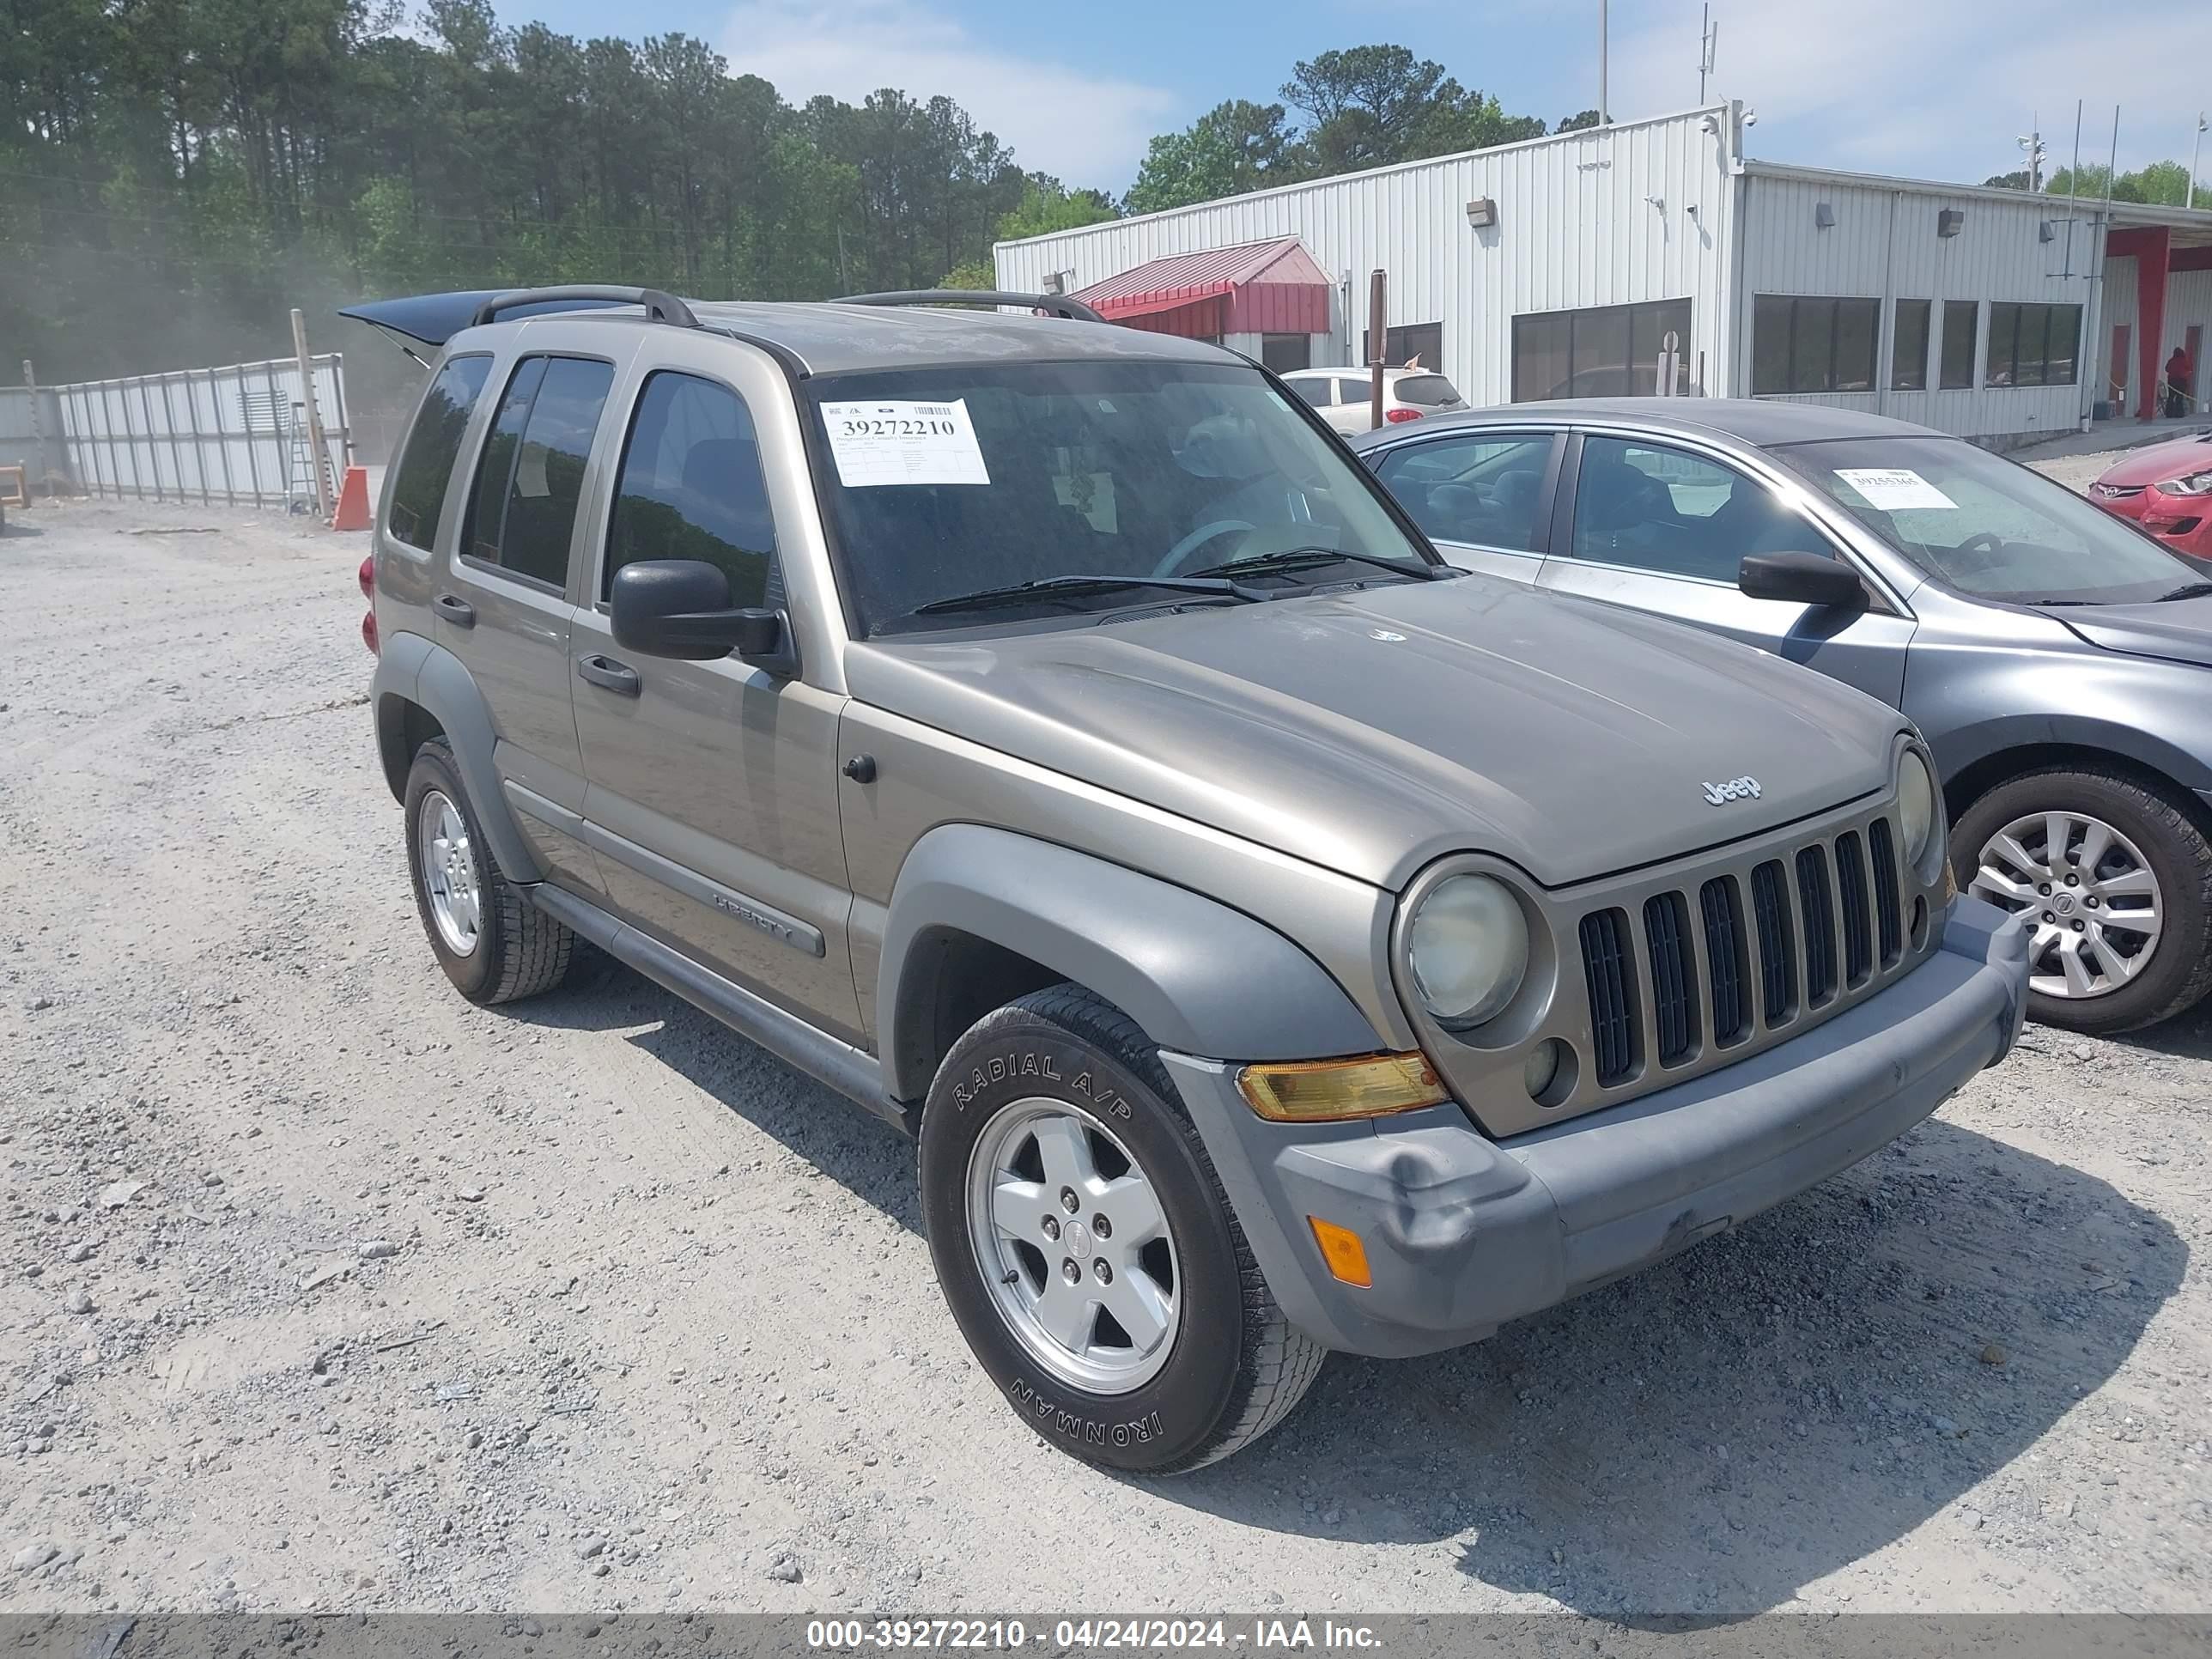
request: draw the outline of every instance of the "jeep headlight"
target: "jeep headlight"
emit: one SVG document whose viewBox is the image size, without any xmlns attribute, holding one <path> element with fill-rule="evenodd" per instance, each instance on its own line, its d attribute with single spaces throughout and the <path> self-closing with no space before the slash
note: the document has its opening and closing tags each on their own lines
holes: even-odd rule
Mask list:
<svg viewBox="0 0 2212 1659">
<path fill-rule="evenodd" d="M 1899 820 L 1907 862 L 1917 869 L 1923 868 L 1936 829 L 1938 808 L 1935 781 L 1926 759 L 1917 750 L 1906 748 L 1900 761 L 1898 784 Z"/>
<path fill-rule="evenodd" d="M 1449 1029 L 1475 1026 L 1495 1017 L 1510 1003 L 1526 977 L 1531 952 L 1528 922 L 1518 900 L 1504 884 L 1491 876 L 1472 873 L 1449 877 L 1420 898 L 1406 930 L 1407 960 L 1415 992 L 1430 1015 Z"/>
</svg>

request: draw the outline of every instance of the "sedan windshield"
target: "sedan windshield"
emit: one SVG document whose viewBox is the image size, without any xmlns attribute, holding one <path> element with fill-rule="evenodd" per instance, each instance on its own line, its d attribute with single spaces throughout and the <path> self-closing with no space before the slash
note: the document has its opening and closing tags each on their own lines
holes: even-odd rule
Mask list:
<svg viewBox="0 0 2212 1659">
<path fill-rule="evenodd" d="M 1930 435 L 1826 441 L 1777 447 L 1771 452 L 1934 579 L 1964 593 L 1996 600 L 2043 605 L 2139 603 L 2163 599 L 2199 580 L 2202 574 L 2063 486 L 1962 441 Z"/>
<path fill-rule="evenodd" d="M 960 365 L 819 378 L 807 383 L 830 453 L 823 473 L 857 631 L 866 636 L 1141 607 L 1233 603 L 1336 586 L 1420 580 L 1434 567 L 1427 550 L 1403 531 L 1364 473 L 1254 370 L 1226 363 L 1066 362 L 1009 365 Z"/>
</svg>

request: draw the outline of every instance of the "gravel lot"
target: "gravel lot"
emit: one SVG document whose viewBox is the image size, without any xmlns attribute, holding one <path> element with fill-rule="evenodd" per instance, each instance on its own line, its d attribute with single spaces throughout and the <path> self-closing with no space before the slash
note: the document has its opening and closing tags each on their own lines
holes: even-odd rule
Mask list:
<svg viewBox="0 0 2212 1659">
<path fill-rule="evenodd" d="M 596 959 L 561 994 L 504 1012 L 468 1007 L 435 971 L 408 896 L 399 817 L 373 760 L 353 572 L 364 541 L 218 509 L 82 505 L 11 514 L 0 574 L 0 1608 L 246 1609 L 1100 1608 L 1584 1611 L 2203 1609 L 2212 1565 L 2212 1012 L 2123 1043 L 2041 1032 L 1895 1149 L 1724 1238 L 1462 1352 L 1401 1364 L 1338 1358 L 1286 1427 L 1226 1466 L 1158 1485 L 1109 1479 L 1049 1450 L 1019 1426 L 971 1364 L 933 1284 L 903 1141 L 626 970 Z"/>
</svg>

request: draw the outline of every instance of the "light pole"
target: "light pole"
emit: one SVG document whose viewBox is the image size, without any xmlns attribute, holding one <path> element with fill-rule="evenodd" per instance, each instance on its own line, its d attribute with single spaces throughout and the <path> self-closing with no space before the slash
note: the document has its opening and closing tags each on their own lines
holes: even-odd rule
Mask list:
<svg viewBox="0 0 2212 1659">
<path fill-rule="evenodd" d="M 1599 29 L 1597 124 L 1601 127 L 1609 125 L 1609 112 L 1607 102 L 1608 0 L 1599 0 L 1598 14 Z"/>
<path fill-rule="evenodd" d="M 2203 136 L 2207 130 L 2207 118 L 2204 112 L 2200 112 L 2193 138 L 2188 183 L 2185 206 L 2193 210 L 2198 158 Z"/>
</svg>

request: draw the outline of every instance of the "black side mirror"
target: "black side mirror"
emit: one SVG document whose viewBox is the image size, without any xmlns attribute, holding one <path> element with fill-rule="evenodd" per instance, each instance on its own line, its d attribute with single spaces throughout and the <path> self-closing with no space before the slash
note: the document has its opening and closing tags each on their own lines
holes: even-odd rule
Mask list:
<svg viewBox="0 0 2212 1659">
<path fill-rule="evenodd" d="M 1866 604 L 1866 592 L 1857 572 L 1839 559 L 1810 552 L 1786 551 L 1746 556 L 1740 563 L 1738 586 L 1747 596 L 1827 608 L 1857 608 Z"/>
<path fill-rule="evenodd" d="M 629 562 L 617 570 L 611 584 L 610 605 L 611 630 L 617 644 L 642 654 L 689 660 L 712 660 L 734 653 L 743 659 L 784 676 L 797 672 L 797 656 L 784 612 L 763 607 L 731 607 L 728 576 L 715 565 L 696 560 L 648 560 Z"/>
</svg>

